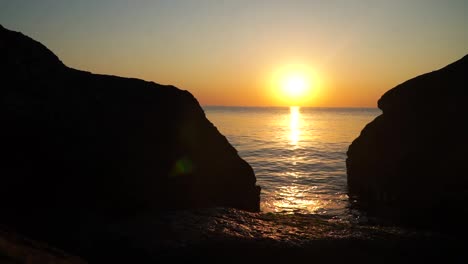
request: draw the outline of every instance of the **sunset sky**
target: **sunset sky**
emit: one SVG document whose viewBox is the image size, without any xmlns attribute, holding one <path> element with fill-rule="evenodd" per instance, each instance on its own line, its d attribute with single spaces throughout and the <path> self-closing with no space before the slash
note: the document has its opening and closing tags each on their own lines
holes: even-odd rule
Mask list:
<svg viewBox="0 0 468 264">
<path fill-rule="evenodd" d="M 375 107 L 377 101 L 384 92 L 398 84 L 417 75 L 440 68 L 468 54 L 468 0 L 373 1 L 314 1 L 194 0 L 140 1 L 134 0 L 68 1 L 52 0 L 10 1 L 0 0 L 0 24 L 9 29 L 22 32 L 41 42 L 58 55 L 67 66 L 93 72 L 139 78 L 163 84 L 171 84 L 194 94 L 202 105 L 276 106 L 298 104 L 306 106 L 335 107 Z M 294 102 L 282 89 L 286 86 L 303 82 L 302 77 L 306 83 L 308 91 L 300 96 L 300 101 Z"/>
</svg>

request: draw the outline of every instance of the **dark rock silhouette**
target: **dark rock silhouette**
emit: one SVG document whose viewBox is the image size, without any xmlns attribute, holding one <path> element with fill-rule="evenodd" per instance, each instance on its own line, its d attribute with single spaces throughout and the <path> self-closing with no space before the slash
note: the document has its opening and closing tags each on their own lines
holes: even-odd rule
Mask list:
<svg viewBox="0 0 468 264">
<path fill-rule="evenodd" d="M 385 93 L 377 103 L 383 113 L 365 127 L 358 138 L 349 146 L 347 164 L 349 193 L 353 199 L 357 199 L 357 205 L 372 215 L 387 219 L 395 223 L 409 224 L 428 227 L 439 227 L 444 228 L 464 222 L 463 215 L 467 215 L 468 189 L 468 175 L 465 163 L 468 145 L 467 112 L 466 104 L 468 97 L 468 56 L 439 70 L 416 77 L 401 84 Z"/>
<path fill-rule="evenodd" d="M 94 74 L 66 67 L 53 53 L 40 43 L 20 33 L 8 30 L 0 26 L 1 77 L 0 106 L 1 129 L 0 200 L 2 211 L 1 223 L 9 225 L 27 233 L 45 237 L 63 234 L 62 238 L 70 240 L 68 232 L 73 229 L 78 232 L 79 223 L 102 217 L 122 218 L 137 212 L 220 206 L 255 211 L 259 210 L 259 187 L 255 185 L 256 180 L 252 168 L 238 156 L 237 152 L 208 120 L 195 98 L 188 92 L 176 88 L 136 79 Z"/>
</svg>

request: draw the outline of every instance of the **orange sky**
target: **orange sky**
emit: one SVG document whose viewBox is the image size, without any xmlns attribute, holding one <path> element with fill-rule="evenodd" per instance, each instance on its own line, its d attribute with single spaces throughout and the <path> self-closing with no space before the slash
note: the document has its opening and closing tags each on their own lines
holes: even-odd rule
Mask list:
<svg viewBox="0 0 468 264">
<path fill-rule="evenodd" d="M 375 107 L 378 99 L 385 91 L 414 76 L 443 67 L 468 53 L 467 1 L 446 1 L 424 0 L 402 1 L 243 1 L 125 1 L 121 0 L 85 1 L 21 1 L 3 3 L 0 12 L 0 23 L 10 29 L 20 31 L 42 42 L 60 57 L 68 66 L 93 72 L 140 78 L 163 84 L 171 84 L 193 93 L 203 105 L 275 106 L 294 104 L 280 97 L 273 80 L 278 79 L 277 73 L 288 65 L 305 65 L 313 74 L 310 96 L 301 101 L 301 105 L 327 107 Z"/>
</svg>

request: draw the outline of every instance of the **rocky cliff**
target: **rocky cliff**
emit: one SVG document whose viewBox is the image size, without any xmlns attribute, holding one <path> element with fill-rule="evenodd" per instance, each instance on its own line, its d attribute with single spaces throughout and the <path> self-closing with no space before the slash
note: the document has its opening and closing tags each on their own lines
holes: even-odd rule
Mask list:
<svg viewBox="0 0 468 264">
<path fill-rule="evenodd" d="M 439 70 L 422 75 L 407 81 L 386 92 L 377 103 L 383 113 L 365 127 L 358 138 L 351 144 L 347 153 L 348 157 L 346 162 L 350 197 L 357 200 L 357 205 L 371 214 L 389 219 L 393 222 L 414 224 L 424 226 L 442 226 L 448 222 L 461 222 L 460 216 L 467 214 L 468 190 L 468 173 L 464 163 L 468 146 L 467 112 L 466 104 L 468 97 L 468 56 L 465 57 Z"/>
<path fill-rule="evenodd" d="M 0 101 L 1 143 L 0 180 L 0 201 L 2 209 L 1 223 L 41 238 L 57 235 L 66 240 L 71 240 L 68 231 L 77 231 L 82 222 L 105 218 L 122 218 L 137 212 L 158 211 L 177 209 L 221 206 L 253 211 L 259 211 L 259 187 L 255 185 L 256 180 L 252 168 L 238 156 L 237 152 L 208 120 L 196 99 L 188 92 L 176 88 L 136 79 L 90 73 L 66 67 L 47 47 L 20 33 L 8 30 L 0 26 L 0 68 L 1 78 Z"/>
</svg>

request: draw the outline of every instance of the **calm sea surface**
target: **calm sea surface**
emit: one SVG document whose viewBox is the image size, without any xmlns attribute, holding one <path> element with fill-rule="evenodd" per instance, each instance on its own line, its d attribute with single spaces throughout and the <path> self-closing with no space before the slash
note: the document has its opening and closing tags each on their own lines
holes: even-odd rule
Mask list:
<svg viewBox="0 0 468 264">
<path fill-rule="evenodd" d="M 262 186 L 261 199 L 261 208 L 263 212 L 319 214 L 341 218 L 347 218 L 350 214 L 346 183 L 346 171 L 345 162 L 347 149 L 350 144 L 359 134 L 363 127 L 381 113 L 380 109 L 358 108 L 306 108 L 292 107 L 288 108 L 242 107 L 223 107 L 205 106 L 204 109 L 207 117 L 230 142 L 238 151 L 241 157 L 245 159 L 253 168 L 256 174 L 258 185 Z"/>
</svg>

